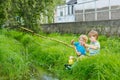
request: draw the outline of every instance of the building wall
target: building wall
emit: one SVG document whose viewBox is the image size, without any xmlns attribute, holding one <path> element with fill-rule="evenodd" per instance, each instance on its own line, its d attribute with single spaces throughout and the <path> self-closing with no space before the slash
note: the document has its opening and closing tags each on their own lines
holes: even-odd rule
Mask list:
<svg viewBox="0 0 120 80">
<path fill-rule="evenodd" d="M 71 9 L 72 11 L 71 7 L 72 9 L 72 5 L 64 5 L 62 6 L 58 6 L 55 12 L 55 18 L 54 16 L 55 20 L 54 18 L 55 22 L 54 20 L 55 23 L 68 22 L 74 22 L 75 21 L 75 17 L 74 13 L 72 13 Z M 68 6 L 69 8 L 69 14 L 68 11 Z"/>
<path fill-rule="evenodd" d="M 115 10 L 111 11 L 111 18 L 114 19 L 120 19 L 120 8 L 119 10 Z"/>
<path fill-rule="evenodd" d="M 120 5 L 120 0 L 81 0 L 77 0 L 77 4 L 75 8 L 77 10 L 82 10 L 83 8 L 88 9 L 94 9 L 95 8 L 95 4 L 96 2 L 96 7 L 99 8 L 108 7 L 109 5 L 110 4 L 112 6 Z M 110 1 L 110 3 L 108 2 Z"/>
<path fill-rule="evenodd" d="M 88 21 L 103 20 L 116 19 L 120 19 L 120 15 L 119 17 L 120 11 L 120 0 L 77 0 L 77 4 L 73 4 L 74 8 L 74 14 L 68 14 L 68 5 L 58 6 L 56 10 L 55 23 L 68 22 L 75 22 L 84 21 Z M 64 12 L 63 13 L 63 16 L 60 16 L 60 11 Z M 66 0 L 66 2 L 70 1 L 71 0 Z M 69 5 L 70 9 L 72 5 Z M 71 13 L 71 8 L 70 11 Z"/>
<path fill-rule="evenodd" d="M 95 17 L 95 10 L 93 9 L 89 9 L 84 11 L 86 12 L 83 14 L 83 11 L 84 10 L 79 10 L 75 11 L 75 21 L 77 22 L 82 21 L 95 21 L 96 20 Z M 104 7 L 106 8 L 101 8 L 97 9 L 97 13 L 96 11 L 97 16 L 96 16 L 98 21 L 101 20 L 109 20 L 109 7 Z M 110 10 L 111 15 L 110 16 L 111 20 L 118 19 L 120 19 L 120 6 L 111 6 L 113 7 L 111 11 Z M 84 15 L 85 20 L 83 20 L 83 15 Z"/>
<path fill-rule="evenodd" d="M 47 24 L 43 24 L 41 25 L 42 27 L 43 32 L 50 33 L 58 32 L 59 33 L 69 33 L 82 34 L 86 34 L 91 30 L 93 29 L 98 31 L 99 33 L 100 34 L 109 36 L 111 35 L 115 35 L 120 36 L 120 19 L 116 20 L 111 20 L 97 21 L 93 21 L 79 22 L 64 23 L 59 23 Z"/>
</svg>

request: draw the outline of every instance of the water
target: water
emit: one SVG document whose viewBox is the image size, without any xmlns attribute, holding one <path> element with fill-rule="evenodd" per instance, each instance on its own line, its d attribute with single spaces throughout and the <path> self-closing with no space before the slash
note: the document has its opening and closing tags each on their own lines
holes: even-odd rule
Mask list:
<svg viewBox="0 0 120 80">
<path fill-rule="evenodd" d="M 55 77 L 51 74 L 46 74 L 42 76 L 42 80 L 59 80 L 59 79 Z"/>
<path fill-rule="evenodd" d="M 48 71 L 46 71 L 42 69 L 40 69 L 40 72 L 39 77 L 35 77 L 35 75 L 31 76 L 31 79 L 29 80 L 61 80 L 59 78 L 55 76 L 56 75 Z"/>
</svg>

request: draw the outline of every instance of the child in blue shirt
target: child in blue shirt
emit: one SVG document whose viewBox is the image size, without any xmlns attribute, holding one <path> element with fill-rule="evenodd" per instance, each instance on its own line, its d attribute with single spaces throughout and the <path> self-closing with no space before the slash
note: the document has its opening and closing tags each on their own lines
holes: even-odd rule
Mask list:
<svg viewBox="0 0 120 80">
<path fill-rule="evenodd" d="M 87 36 L 85 35 L 80 35 L 79 40 L 78 38 L 78 42 L 74 42 L 74 40 L 71 41 L 71 44 L 74 45 L 75 50 L 78 57 L 79 56 L 86 55 L 86 50 L 84 45 L 85 45 L 88 40 Z"/>
<path fill-rule="evenodd" d="M 82 59 L 86 54 L 86 50 L 84 46 L 85 44 L 88 40 L 87 36 L 85 35 L 80 35 L 80 38 L 79 36 L 78 42 L 74 42 L 74 40 L 71 41 L 71 44 L 74 45 L 74 46 L 77 56 L 79 56 L 80 59 L 82 60 Z M 74 64 L 73 57 L 70 56 L 70 58 L 68 62 L 70 63 L 64 65 L 66 69 L 70 70 L 71 69 L 73 64 Z M 77 60 L 78 60 L 78 59 L 77 58 Z"/>
</svg>

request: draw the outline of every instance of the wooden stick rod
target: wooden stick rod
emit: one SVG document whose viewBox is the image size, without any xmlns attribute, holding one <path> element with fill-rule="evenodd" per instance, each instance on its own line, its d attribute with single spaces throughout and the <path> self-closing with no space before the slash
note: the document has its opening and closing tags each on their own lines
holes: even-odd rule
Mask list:
<svg viewBox="0 0 120 80">
<path fill-rule="evenodd" d="M 68 47 L 73 48 L 75 48 L 73 46 L 68 44 L 64 42 L 53 38 L 47 37 L 41 35 L 36 33 L 33 31 L 29 29 L 24 27 L 19 27 L 22 29 L 34 34 L 35 35 L 42 38 L 47 39 L 58 42 L 59 43 L 63 44 Z"/>
</svg>

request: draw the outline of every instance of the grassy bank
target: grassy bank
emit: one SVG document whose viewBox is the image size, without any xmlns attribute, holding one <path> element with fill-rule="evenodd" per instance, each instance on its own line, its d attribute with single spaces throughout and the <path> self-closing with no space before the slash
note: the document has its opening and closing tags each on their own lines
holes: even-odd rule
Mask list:
<svg viewBox="0 0 120 80">
<path fill-rule="evenodd" d="M 57 42 L 52 41 L 47 39 L 43 39 L 39 37 L 21 32 L 19 32 L 11 30 L 3 29 L 4 30 L 0 30 L 0 73 L 0 79 L 11 80 L 27 80 L 34 79 L 38 80 L 41 78 L 42 74 L 41 68 L 43 68 L 48 71 L 53 72 L 51 73 L 56 74 L 56 76 L 62 80 L 109 80 L 119 80 L 120 74 L 120 68 L 119 70 L 120 65 L 119 60 L 120 53 L 119 49 L 120 45 L 119 40 L 120 42 L 120 38 L 116 37 L 110 37 L 108 38 L 104 36 L 100 36 L 99 39 L 99 40 L 101 44 L 101 54 L 96 56 L 87 58 L 82 61 L 76 62 L 72 70 L 65 70 L 64 68 L 64 64 L 67 63 L 69 55 L 70 56 L 71 55 L 76 56 L 74 51 L 73 49 L 66 46 Z M 62 35 L 58 34 L 42 34 L 49 37 L 55 38 L 59 40 L 65 41 L 66 43 L 70 44 L 71 39 L 73 39 L 74 38 L 77 42 L 78 36 L 76 35 L 70 34 L 72 35 L 66 34 Z"/>
</svg>

